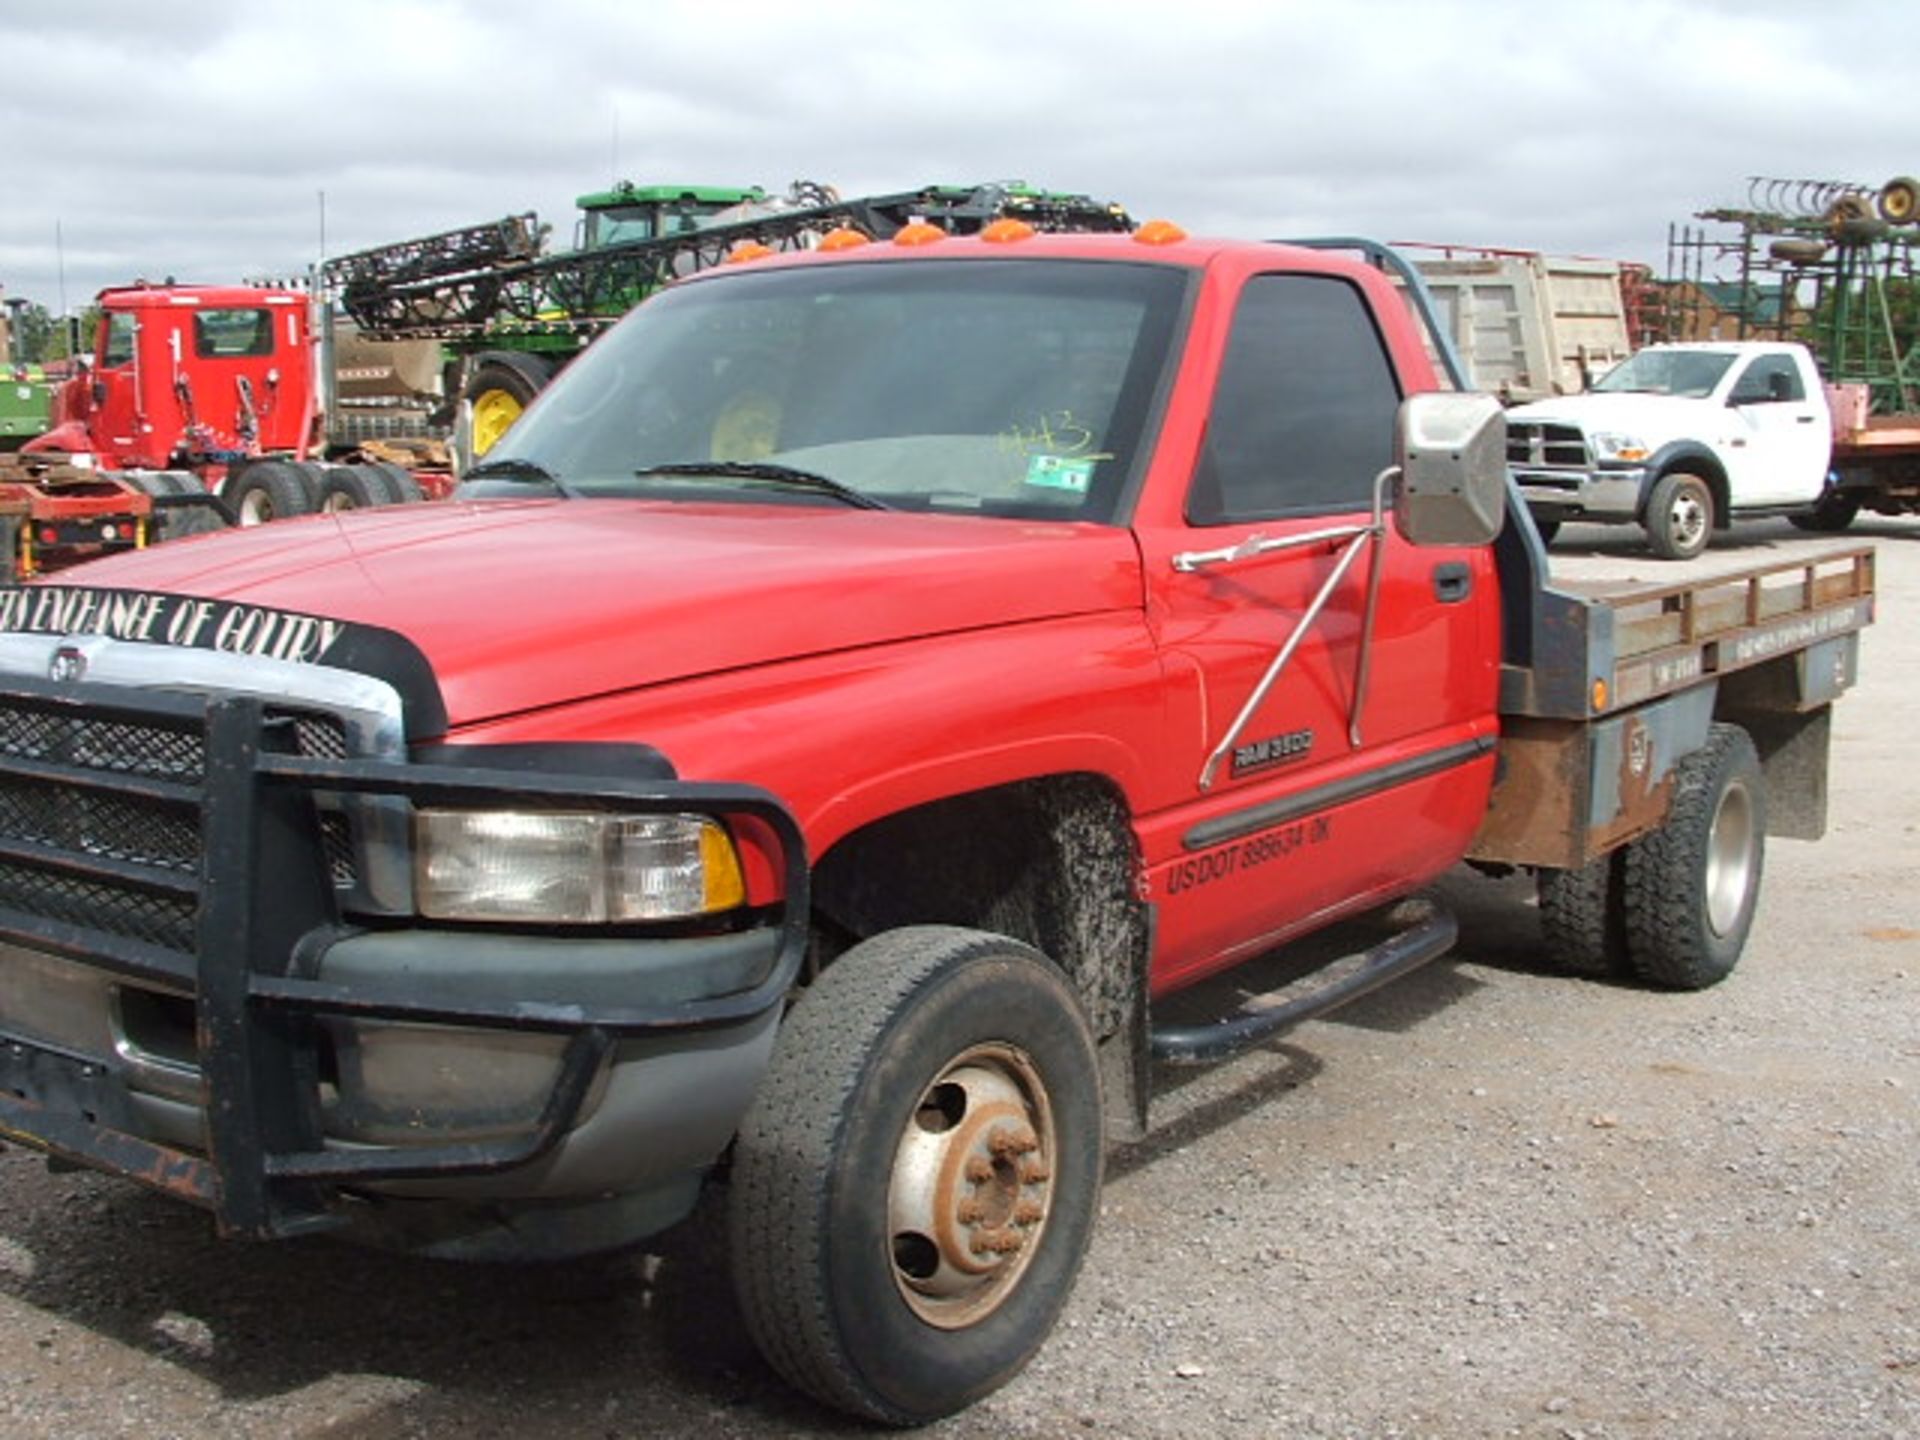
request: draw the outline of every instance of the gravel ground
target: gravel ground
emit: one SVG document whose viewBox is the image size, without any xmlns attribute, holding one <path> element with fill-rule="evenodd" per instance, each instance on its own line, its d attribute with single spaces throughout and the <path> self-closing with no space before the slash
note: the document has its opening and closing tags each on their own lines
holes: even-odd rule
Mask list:
<svg viewBox="0 0 1920 1440">
<path fill-rule="evenodd" d="M 1740 971 L 1713 992 L 1680 996 L 1545 977 L 1530 965 L 1537 934 L 1527 882 L 1452 876 L 1444 886 L 1464 925 L 1456 955 L 1271 1048 L 1210 1072 L 1166 1072 L 1150 1139 L 1112 1155 L 1099 1235 L 1062 1327 L 1022 1379 L 928 1435 L 1750 1437 L 1910 1436 L 1920 1432 L 1920 1265 L 1914 1242 L 1920 1169 L 1920 824 L 1904 741 L 1920 688 L 1920 522 L 1872 522 L 1856 528 L 1880 544 L 1881 622 L 1868 634 L 1861 686 L 1837 712 L 1831 832 L 1822 844 L 1774 844 L 1758 924 Z M 638 1256 L 510 1271 L 395 1259 L 322 1242 L 218 1245 L 199 1214 L 92 1175 L 58 1175 L 14 1149 L 0 1167 L 0 1434 L 42 1436 L 758 1436 L 854 1433 L 781 1388 L 746 1342 L 718 1261 L 719 1226 L 700 1217 Z M 1622 533 L 1569 528 L 1555 554 L 1558 569 L 1671 577 Z M 1805 546 L 1786 526 L 1748 526 L 1714 554 L 1764 560 Z"/>
</svg>

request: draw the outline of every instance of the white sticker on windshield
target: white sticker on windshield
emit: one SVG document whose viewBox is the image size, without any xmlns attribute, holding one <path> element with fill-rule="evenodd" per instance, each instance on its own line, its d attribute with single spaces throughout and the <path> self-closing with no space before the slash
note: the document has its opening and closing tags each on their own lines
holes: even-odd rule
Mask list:
<svg viewBox="0 0 1920 1440">
<path fill-rule="evenodd" d="M 1068 491 L 1083 495 L 1088 489 L 1095 462 L 1088 458 L 1074 458 L 1052 455 L 1036 455 L 1029 458 L 1025 482 L 1028 486 Z"/>
</svg>

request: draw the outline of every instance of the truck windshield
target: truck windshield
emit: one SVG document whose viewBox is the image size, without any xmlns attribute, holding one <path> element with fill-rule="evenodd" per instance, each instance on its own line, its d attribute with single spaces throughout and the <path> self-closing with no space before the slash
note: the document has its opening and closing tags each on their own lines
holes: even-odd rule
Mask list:
<svg viewBox="0 0 1920 1440">
<path fill-rule="evenodd" d="M 1592 388 L 1598 392 L 1621 393 L 1648 393 L 1690 398 L 1704 398 L 1710 395 L 1731 366 L 1735 357 L 1726 353 L 1649 349 L 1637 353 L 1599 379 Z"/>
<path fill-rule="evenodd" d="M 1186 286 L 1186 271 L 1152 264 L 1016 260 L 861 263 L 735 274 L 666 291 L 647 302 L 570 366 L 488 458 L 539 466 L 577 495 L 775 499 L 788 503 L 835 503 L 829 496 L 753 474 L 779 467 L 808 472 L 894 508 L 1105 522 L 1111 520 L 1130 471 Z"/>
</svg>

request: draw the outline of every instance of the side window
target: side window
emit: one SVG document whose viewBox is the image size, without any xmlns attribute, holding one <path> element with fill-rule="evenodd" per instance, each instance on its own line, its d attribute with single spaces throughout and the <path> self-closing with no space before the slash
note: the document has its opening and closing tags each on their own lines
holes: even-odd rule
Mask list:
<svg viewBox="0 0 1920 1440">
<path fill-rule="evenodd" d="M 1753 360 L 1739 378 L 1729 395 L 1729 403 L 1739 404 L 1800 401 L 1807 398 L 1799 369 L 1792 356 L 1784 354 L 1761 355 Z"/>
<path fill-rule="evenodd" d="M 135 339 L 135 318 L 130 312 L 112 312 L 108 317 L 106 338 L 100 361 L 102 367 L 112 367 L 128 364 L 133 360 Z"/>
<path fill-rule="evenodd" d="M 1213 401 L 1207 441 L 1188 500 L 1187 517 L 1194 524 L 1221 524 L 1294 514 L 1360 509 L 1371 505 L 1373 479 L 1391 462 L 1399 386 L 1368 308 L 1354 287 L 1330 276 L 1272 275 L 1253 278 L 1242 293 Z"/>
</svg>

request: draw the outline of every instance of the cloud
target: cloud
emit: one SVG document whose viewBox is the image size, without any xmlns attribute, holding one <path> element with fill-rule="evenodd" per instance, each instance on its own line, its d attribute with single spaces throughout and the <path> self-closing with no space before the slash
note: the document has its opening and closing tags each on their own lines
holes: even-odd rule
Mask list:
<svg viewBox="0 0 1920 1440">
<path fill-rule="evenodd" d="M 570 234 L 573 198 L 614 178 L 781 186 L 805 176 L 854 193 L 1007 177 L 1089 192 L 1206 232 L 1260 235 L 1336 232 L 1661 260 L 1668 225 L 1708 205 L 1743 203 L 1748 174 L 1828 176 L 1874 183 L 1920 167 L 1897 123 L 1918 25 L 1908 3 L 1619 3 L 1603 6 L 1484 3 L 1024 4 L 979 0 L 965 7 L 666 3 L 340 0 L 321 13 L 289 0 L 186 0 L 166 6 L 73 0 L 0 18 L 9 191 L 0 213 L 0 284 L 56 304 L 55 223 L 63 236 L 68 303 L 140 274 L 219 281 L 304 270 L 324 245 L 334 253 L 532 208 Z"/>
</svg>

